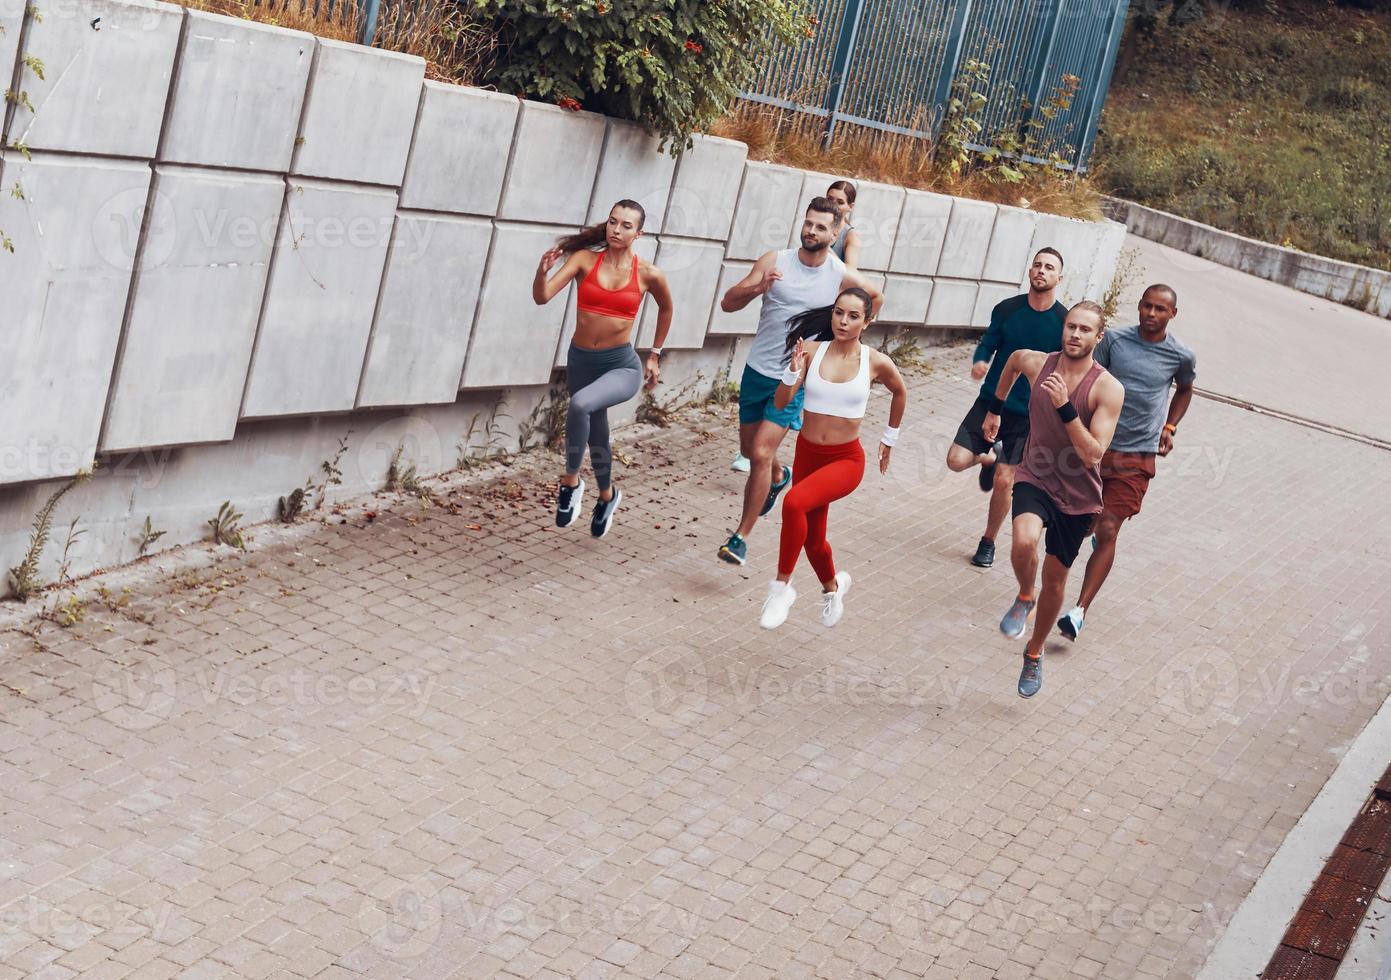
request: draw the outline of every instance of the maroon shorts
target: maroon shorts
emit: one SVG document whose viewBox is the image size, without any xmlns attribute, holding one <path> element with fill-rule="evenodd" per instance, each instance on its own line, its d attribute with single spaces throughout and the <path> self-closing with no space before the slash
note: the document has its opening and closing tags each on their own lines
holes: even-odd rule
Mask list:
<svg viewBox="0 0 1391 980">
<path fill-rule="evenodd" d="M 1127 453 L 1107 450 L 1099 464 L 1103 487 L 1102 511 L 1127 520 L 1140 512 L 1142 501 L 1150 481 L 1155 475 L 1155 453 Z"/>
</svg>

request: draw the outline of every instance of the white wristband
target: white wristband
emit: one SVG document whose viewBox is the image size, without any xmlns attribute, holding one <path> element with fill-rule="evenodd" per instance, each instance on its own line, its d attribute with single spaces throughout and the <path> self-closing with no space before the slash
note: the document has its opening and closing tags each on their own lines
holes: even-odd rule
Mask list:
<svg viewBox="0 0 1391 980">
<path fill-rule="evenodd" d="M 784 370 L 781 380 L 783 384 L 789 387 L 795 387 L 798 383 L 800 379 L 800 372 L 789 367 Z"/>
<path fill-rule="evenodd" d="M 880 440 L 883 444 L 891 448 L 895 446 L 899 435 L 899 428 L 891 427 L 886 425 Z"/>
</svg>

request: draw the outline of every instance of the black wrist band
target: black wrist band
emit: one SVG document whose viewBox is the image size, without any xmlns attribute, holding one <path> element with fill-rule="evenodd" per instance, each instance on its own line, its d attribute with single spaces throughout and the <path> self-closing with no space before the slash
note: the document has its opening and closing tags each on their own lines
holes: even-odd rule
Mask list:
<svg viewBox="0 0 1391 980">
<path fill-rule="evenodd" d="M 1078 412 L 1074 404 L 1069 401 L 1062 406 L 1057 408 L 1056 410 L 1060 418 L 1065 425 L 1078 418 Z"/>
<path fill-rule="evenodd" d="M 988 410 L 992 414 L 1001 415 L 1003 411 L 1005 400 L 998 397 L 991 397 Z"/>
</svg>

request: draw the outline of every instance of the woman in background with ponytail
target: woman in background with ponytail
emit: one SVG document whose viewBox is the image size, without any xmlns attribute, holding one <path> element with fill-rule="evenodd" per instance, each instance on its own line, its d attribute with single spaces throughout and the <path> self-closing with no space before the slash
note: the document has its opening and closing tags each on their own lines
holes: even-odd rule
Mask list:
<svg viewBox="0 0 1391 980">
<path fill-rule="evenodd" d="M 843 614 L 844 596 L 851 584 L 849 573 L 836 571 L 826 534 L 829 503 L 847 497 L 861 483 L 866 461 L 859 437 L 872 383 L 881 382 L 892 395 L 888 421 L 878 447 L 879 472 L 886 473 L 906 406 L 907 389 L 891 357 L 859 342 L 873 316 L 871 297 L 866 291 L 854 286 L 843 290 L 832 306 L 811 310 L 791 319 L 786 344 L 792 358 L 773 397 L 779 410 L 791 402 L 799 386 L 805 385 L 803 424 L 796 443 L 792 485 L 784 499 L 777 579 L 771 583 L 759 622 L 770 630 L 785 622 L 796 595 L 789 578 L 803 549 L 822 584 L 821 623 L 828 628 L 837 625 Z"/>
<path fill-rule="evenodd" d="M 646 211 L 635 201 L 623 200 L 614 205 L 606 221 L 564 238 L 542 256 L 533 281 L 533 300 L 540 306 L 552 300 L 572 281 L 578 280 L 576 328 L 567 359 L 567 385 L 570 397 L 566 428 L 566 468 L 558 492 L 556 525 L 567 528 L 579 518 L 585 485 L 579 475 L 587 444 L 599 494 L 591 519 L 592 536 L 603 538 L 623 497 L 611 481 L 612 460 L 607 410 L 635 396 L 643 383 L 644 369 L 632 344 L 633 330 L 644 293 L 652 293 L 658 312 L 654 345 L 646 359 L 646 381 L 649 388 L 659 382 L 661 349 L 672 322 L 672 299 L 665 277 L 657 267 L 639 258 L 632 247 L 642 233 Z M 549 273 L 563 256 L 566 260 L 554 276 Z"/>
<path fill-rule="evenodd" d="M 858 270 L 858 263 L 861 247 L 861 235 L 853 228 L 852 220 L 857 194 L 856 186 L 851 180 L 842 179 L 833 182 L 829 187 L 825 197 L 840 206 L 842 212 L 841 229 L 831 248 L 849 269 Z"/>
</svg>

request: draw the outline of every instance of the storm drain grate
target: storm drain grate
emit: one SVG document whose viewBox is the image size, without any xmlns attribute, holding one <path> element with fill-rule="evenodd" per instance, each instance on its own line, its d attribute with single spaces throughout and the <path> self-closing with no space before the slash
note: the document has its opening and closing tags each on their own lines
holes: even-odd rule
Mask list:
<svg viewBox="0 0 1391 980">
<path fill-rule="evenodd" d="M 1261 975 L 1262 980 L 1314 980 L 1334 977 L 1359 927 L 1371 901 L 1391 865 L 1391 767 L 1389 767 L 1331 855 L 1290 924 L 1276 952 Z"/>
</svg>

